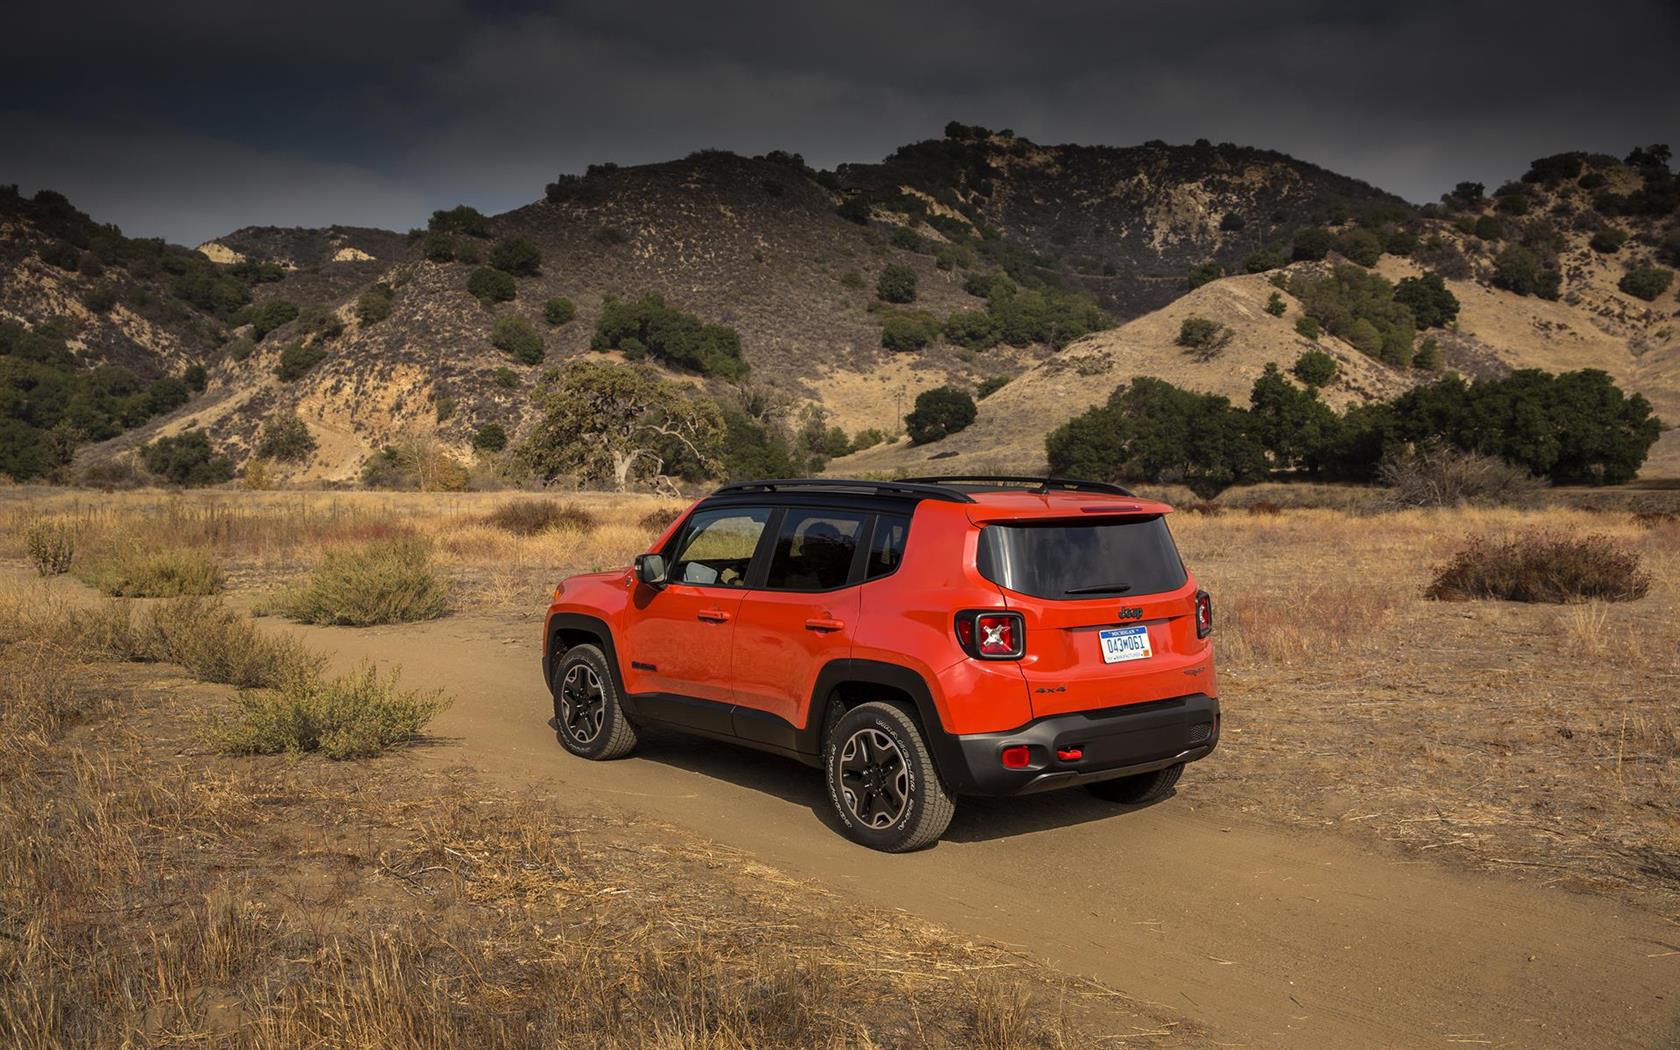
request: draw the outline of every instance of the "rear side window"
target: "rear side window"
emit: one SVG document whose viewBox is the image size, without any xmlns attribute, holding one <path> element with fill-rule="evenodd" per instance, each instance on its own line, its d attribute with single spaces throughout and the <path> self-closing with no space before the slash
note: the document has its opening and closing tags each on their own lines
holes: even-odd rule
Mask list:
<svg viewBox="0 0 1680 1050">
<path fill-rule="evenodd" d="M 861 542 L 867 515 L 839 511 L 789 509 L 784 515 L 765 583 L 766 588 L 781 590 L 814 591 L 835 589 L 846 585 L 858 547 Z"/>
<path fill-rule="evenodd" d="M 1164 520 L 1160 516 L 1106 522 L 993 524 L 982 529 L 977 565 L 982 576 L 1010 590 L 1048 599 L 1077 600 L 1150 594 L 1174 590 L 1186 583 L 1187 575 Z"/>
<path fill-rule="evenodd" d="M 873 532 L 866 579 L 875 579 L 896 571 L 902 561 L 909 524 L 908 517 L 884 514 L 877 516 Z"/>
<path fill-rule="evenodd" d="M 688 523 L 676 547 L 668 572 L 668 578 L 674 582 L 710 586 L 744 587 L 754 552 L 771 513 L 768 508 L 731 508 L 697 513 Z"/>
</svg>

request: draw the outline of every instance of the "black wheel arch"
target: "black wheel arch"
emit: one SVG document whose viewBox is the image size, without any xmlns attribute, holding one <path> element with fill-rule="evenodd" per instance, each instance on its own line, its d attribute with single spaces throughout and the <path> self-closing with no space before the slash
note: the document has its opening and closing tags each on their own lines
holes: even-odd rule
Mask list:
<svg viewBox="0 0 1680 1050">
<path fill-rule="evenodd" d="M 544 647 L 543 668 L 545 683 L 552 693 L 555 667 L 566 651 L 576 645 L 591 644 L 600 648 L 605 656 L 619 696 L 625 697 L 624 684 L 611 629 L 603 619 L 579 613 L 555 613 L 549 617 Z"/>
<path fill-rule="evenodd" d="M 836 709 L 843 710 L 865 701 L 895 701 L 907 707 L 921 729 L 941 778 L 953 789 L 963 791 L 970 778 L 960 746 L 944 726 L 934 702 L 931 689 L 921 674 L 909 667 L 880 661 L 843 658 L 824 665 L 814 686 L 805 727 L 796 731 L 796 749 L 804 755 L 820 756 L 823 745 L 823 735 Z"/>
</svg>

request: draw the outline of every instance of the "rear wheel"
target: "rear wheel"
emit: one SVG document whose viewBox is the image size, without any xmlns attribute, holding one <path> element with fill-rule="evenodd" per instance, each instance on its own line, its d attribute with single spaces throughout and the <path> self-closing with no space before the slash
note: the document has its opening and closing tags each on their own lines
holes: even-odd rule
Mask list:
<svg viewBox="0 0 1680 1050">
<path fill-rule="evenodd" d="M 1170 793 L 1184 770 L 1184 763 L 1178 763 L 1156 771 L 1104 781 L 1089 785 L 1088 790 L 1097 797 L 1112 802 L 1128 804 L 1139 804 L 1157 801 Z"/>
<path fill-rule="evenodd" d="M 616 759 L 630 753 L 637 741 L 636 731 L 624 714 L 606 658 L 597 646 L 584 644 L 569 648 L 555 669 L 552 687 L 557 737 L 562 746 L 573 755 L 596 760 Z"/>
<path fill-rule="evenodd" d="M 832 803 L 847 835 L 861 844 L 886 852 L 906 852 L 930 846 L 946 829 L 954 813 L 954 799 L 939 778 L 922 735 L 914 720 L 902 710 L 887 703 L 867 702 L 848 711 L 830 728 L 825 747 L 825 770 Z"/>
</svg>

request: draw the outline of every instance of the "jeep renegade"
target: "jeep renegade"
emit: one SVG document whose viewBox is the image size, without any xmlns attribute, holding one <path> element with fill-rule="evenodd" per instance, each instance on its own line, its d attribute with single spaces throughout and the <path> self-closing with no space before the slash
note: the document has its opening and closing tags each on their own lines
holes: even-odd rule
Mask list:
<svg viewBox="0 0 1680 1050">
<path fill-rule="evenodd" d="M 958 794 L 1006 796 L 1083 784 L 1100 799 L 1135 805 L 1169 794 L 1187 763 L 1207 756 L 1218 743 L 1220 714 L 1211 643 L 1212 605 L 1180 559 L 1165 522 L 1170 507 L 1097 482 L 989 476 L 924 478 L 887 482 L 802 479 L 731 483 L 690 507 L 629 568 L 573 576 L 557 586 L 545 621 L 543 659 L 560 745 L 580 758 L 615 759 L 631 751 L 643 727 L 658 725 L 775 752 L 823 769 L 838 822 L 855 841 L 883 851 L 907 851 L 933 844 L 950 822 Z"/>
</svg>

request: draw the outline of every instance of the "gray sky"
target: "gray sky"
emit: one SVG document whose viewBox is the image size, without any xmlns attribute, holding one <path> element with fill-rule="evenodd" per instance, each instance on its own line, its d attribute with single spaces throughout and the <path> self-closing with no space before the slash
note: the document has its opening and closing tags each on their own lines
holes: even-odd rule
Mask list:
<svg viewBox="0 0 1680 1050">
<path fill-rule="evenodd" d="M 1673 0 L 1364 3 L 1351 0 L 1069 3 L 980 0 L 822 5 L 780 2 L 506 3 L 412 0 L 400 5 L 318 0 L 258 6 L 215 0 L 146 4 L 59 0 L 9 12 L 0 52 L 0 182 L 59 189 L 98 219 L 191 245 L 245 224 L 419 226 L 431 209 L 464 201 L 495 212 L 540 198 L 544 182 L 595 161 L 649 162 L 712 146 L 747 153 L 789 148 L 817 166 L 878 159 L 905 142 L 938 136 L 947 120 L 1010 128 L 1034 141 L 1127 145 L 1153 138 L 1186 143 L 1199 137 L 1281 150 L 1421 202 L 1466 178 L 1493 184 L 1520 175 L 1532 157 L 1573 148 L 1624 154 L 1634 145 L 1680 140 L 1680 4 Z"/>
</svg>

